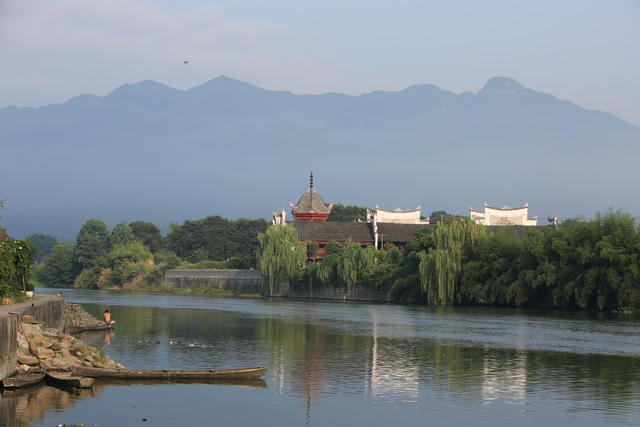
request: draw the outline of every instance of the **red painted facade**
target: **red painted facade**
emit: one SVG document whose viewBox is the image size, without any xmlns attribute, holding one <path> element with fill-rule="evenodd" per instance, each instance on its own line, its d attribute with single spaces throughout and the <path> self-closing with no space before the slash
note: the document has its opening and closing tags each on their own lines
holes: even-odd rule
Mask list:
<svg viewBox="0 0 640 427">
<path fill-rule="evenodd" d="M 293 212 L 294 218 L 298 221 L 318 221 L 322 222 L 326 221 L 329 215 L 329 214 L 307 213 L 297 213 Z"/>
</svg>

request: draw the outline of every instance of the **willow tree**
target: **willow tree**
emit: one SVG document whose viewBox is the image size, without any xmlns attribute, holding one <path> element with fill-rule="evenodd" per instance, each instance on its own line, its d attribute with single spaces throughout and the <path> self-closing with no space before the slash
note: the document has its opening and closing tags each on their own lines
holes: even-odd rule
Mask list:
<svg viewBox="0 0 640 427">
<path fill-rule="evenodd" d="M 357 281 L 361 262 L 361 255 L 362 249 L 359 244 L 352 242 L 347 242 L 337 265 L 337 275 L 341 284 L 345 285 L 350 290 Z"/>
<path fill-rule="evenodd" d="M 327 251 L 331 253 L 309 267 L 312 278 L 318 280 L 324 284 L 333 283 L 337 285 L 344 286 L 350 290 L 365 274 L 371 274 L 384 255 L 383 251 L 377 251 L 371 245 L 363 249 L 360 244 L 350 241 L 344 244 L 339 246 L 339 250 Z"/>
<path fill-rule="evenodd" d="M 273 286 L 276 281 L 285 281 L 297 276 L 304 267 L 305 262 L 307 258 L 307 253 L 306 245 L 298 240 L 297 231 L 291 225 L 276 224 L 268 227 L 265 232 L 258 234 L 259 247 L 258 250 L 258 267 L 260 271 L 268 280 L 270 292 L 273 293 Z"/>
<path fill-rule="evenodd" d="M 466 219 L 462 218 L 455 218 L 449 223 L 439 222 L 433 235 L 434 247 L 427 251 L 418 252 L 421 288 L 427 299 L 428 303 L 441 305 L 459 302 L 459 296 L 457 291 L 461 276 L 463 263 L 466 257 L 471 251 L 473 243 L 485 236 L 485 228 Z"/>
</svg>

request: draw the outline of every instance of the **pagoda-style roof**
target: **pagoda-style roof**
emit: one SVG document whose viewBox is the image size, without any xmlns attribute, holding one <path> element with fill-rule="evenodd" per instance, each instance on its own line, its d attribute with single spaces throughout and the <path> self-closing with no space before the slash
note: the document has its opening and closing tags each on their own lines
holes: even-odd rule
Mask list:
<svg viewBox="0 0 640 427">
<path fill-rule="evenodd" d="M 291 204 L 291 209 L 296 221 L 326 221 L 331 211 L 333 204 L 326 205 L 318 192 L 313 189 L 313 173 L 310 173 L 310 179 L 309 190 L 302 195 L 297 205 Z"/>
<path fill-rule="evenodd" d="M 328 205 L 324 202 L 320 194 L 312 188 L 304 193 L 299 200 L 297 205 L 291 205 L 291 208 L 294 215 L 311 213 L 312 214 L 324 214 L 329 215 L 333 205 L 332 203 Z"/>
</svg>

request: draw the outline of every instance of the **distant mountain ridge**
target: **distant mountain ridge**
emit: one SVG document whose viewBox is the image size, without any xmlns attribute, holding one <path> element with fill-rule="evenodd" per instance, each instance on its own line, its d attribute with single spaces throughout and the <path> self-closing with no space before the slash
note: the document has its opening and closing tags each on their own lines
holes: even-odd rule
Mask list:
<svg viewBox="0 0 640 427">
<path fill-rule="evenodd" d="M 0 198 L 7 198 L 7 209 L 0 220 L 17 237 L 29 232 L 52 232 L 66 237 L 74 234 L 82 218 L 101 215 L 111 221 L 129 218 L 154 220 L 162 225 L 174 220 L 216 214 L 231 216 L 264 217 L 305 191 L 305 178 L 310 170 L 317 171 L 319 188 L 326 200 L 352 204 L 392 206 L 421 206 L 463 213 L 467 207 L 488 200 L 496 204 L 529 202 L 533 214 L 571 216 L 621 206 L 635 215 L 640 214 L 640 203 L 631 197 L 637 179 L 634 162 L 640 153 L 640 129 L 608 113 L 587 110 L 573 103 L 524 87 L 509 77 L 493 77 L 476 93 L 455 94 L 430 84 L 410 86 L 400 91 L 376 91 L 356 96 L 333 93 L 303 95 L 263 89 L 222 75 L 186 91 L 149 80 L 120 86 L 106 96 L 82 94 L 63 103 L 34 108 L 5 107 L 0 109 L 0 143 L 5 165 L 0 172 Z"/>
</svg>

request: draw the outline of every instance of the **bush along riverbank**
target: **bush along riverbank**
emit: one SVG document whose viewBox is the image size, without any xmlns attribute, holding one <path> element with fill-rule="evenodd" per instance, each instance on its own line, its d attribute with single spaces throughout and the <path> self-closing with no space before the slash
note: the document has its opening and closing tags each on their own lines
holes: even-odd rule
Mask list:
<svg viewBox="0 0 640 427">
<path fill-rule="evenodd" d="M 78 288 L 138 290 L 146 292 L 182 293 L 178 290 L 162 289 L 163 272 L 168 269 L 233 269 L 254 267 L 258 233 L 267 227 L 265 220 L 228 220 L 218 217 L 209 217 L 198 221 L 187 221 L 182 226 L 174 224 L 167 236 L 161 236 L 159 228 L 148 222 L 119 223 L 110 230 L 104 221 L 97 219 L 89 219 L 82 226 L 74 242 L 53 245 L 47 249 L 48 253 L 34 268 L 34 276 L 39 285 L 51 287 L 74 287 Z M 209 294 L 211 289 L 194 290 L 192 293 Z"/>
<path fill-rule="evenodd" d="M 444 305 L 458 304 L 580 309 L 599 311 L 640 311 L 640 232 L 633 217 L 621 212 L 610 211 L 591 220 L 568 220 L 558 226 L 517 228 L 503 227 L 491 231 L 464 218 L 456 218 L 419 231 L 403 250 L 388 244 L 380 251 L 351 242 L 345 244 L 329 243 L 326 249 L 327 256 L 318 262 L 306 263 L 305 246 L 299 244 L 294 228 L 286 225 L 273 225 L 259 236 L 260 248 L 258 266 L 271 282 L 287 278 L 292 285 L 302 288 L 331 286 L 349 289 L 356 284 L 373 288 L 389 295 L 391 301 Z"/>
<path fill-rule="evenodd" d="M 136 293 L 153 293 L 179 295 L 195 295 L 217 297 L 260 298 L 262 294 L 252 293 L 236 293 L 230 290 L 224 289 L 214 284 L 193 284 L 189 286 L 173 286 L 158 284 L 144 284 L 134 288 L 126 286 L 122 288 L 114 287 L 108 288 L 108 290 L 115 291 L 124 291 Z"/>
<path fill-rule="evenodd" d="M 24 292 L 33 290 L 33 286 L 30 279 L 33 262 L 34 248 L 30 242 L 25 240 L 15 240 L 10 238 L 7 234 L 4 228 L 0 227 L 0 305 L 7 305 L 26 300 Z"/>
</svg>

